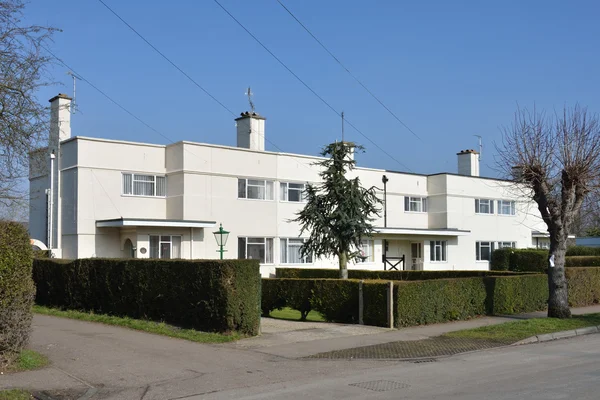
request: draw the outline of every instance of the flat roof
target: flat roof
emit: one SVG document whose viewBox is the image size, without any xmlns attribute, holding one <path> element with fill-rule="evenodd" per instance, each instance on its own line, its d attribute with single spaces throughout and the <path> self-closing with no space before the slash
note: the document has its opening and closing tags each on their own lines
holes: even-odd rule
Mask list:
<svg viewBox="0 0 600 400">
<path fill-rule="evenodd" d="M 146 219 L 124 218 L 117 218 L 119 219 L 97 220 L 95 225 L 100 228 L 105 227 L 138 227 L 142 226 L 149 227 L 167 227 L 202 228 L 211 228 L 216 226 L 216 221 L 179 220 L 168 219 Z"/>
<path fill-rule="evenodd" d="M 472 232 L 467 230 L 449 229 L 445 228 L 439 229 L 411 228 L 387 227 L 375 227 L 375 234 L 396 235 L 416 235 L 439 236 L 466 236 Z"/>
</svg>

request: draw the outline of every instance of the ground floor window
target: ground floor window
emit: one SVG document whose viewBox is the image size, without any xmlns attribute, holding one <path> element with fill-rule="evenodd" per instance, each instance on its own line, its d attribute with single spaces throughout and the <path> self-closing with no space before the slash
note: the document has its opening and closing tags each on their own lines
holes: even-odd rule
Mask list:
<svg viewBox="0 0 600 400">
<path fill-rule="evenodd" d="M 443 262 L 447 261 L 447 241 L 430 241 L 430 261 L 435 262 Z"/>
<path fill-rule="evenodd" d="M 280 241 L 280 260 L 281 264 L 309 264 L 313 263 L 311 254 L 305 257 L 302 257 L 300 250 L 306 239 L 298 238 L 291 239 L 281 238 Z"/>
<path fill-rule="evenodd" d="M 150 235 L 150 252 L 149 257 L 159 259 L 176 259 L 181 258 L 181 243 L 182 239 L 181 236 L 167 235 Z"/>
<path fill-rule="evenodd" d="M 273 264 L 273 238 L 244 237 L 238 237 L 238 258 L 243 259 L 258 259 L 263 264 Z"/>
<path fill-rule="evenodd" d="M 516 248 L 516 242 L 498 242 L 498 249 L 507 248 Z"/>
<path fill-rule="evenodd" d="M 476 242 L 476 260 L 479 261 L 490 261 L 492 252 L 495 250 L 495 243 L 493 242 L 486 242 L 482 241 L 480 242 Z"/>
<path fill-rule="evenodd" d="M 362 240 L 362 243 L 359 249 L 359 256 L 355 259 L 357 263 L 367 263 L 374 262 L 374 240 Z"/>
</svg>

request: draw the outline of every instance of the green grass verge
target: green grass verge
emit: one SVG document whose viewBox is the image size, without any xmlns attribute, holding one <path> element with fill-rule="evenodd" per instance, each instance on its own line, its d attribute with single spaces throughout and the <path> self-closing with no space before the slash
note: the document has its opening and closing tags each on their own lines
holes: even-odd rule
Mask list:
<svg viewBox="0 0 600 400">
<path fill-rule="evenodd" d="M 541 318 L 537 318 L 488 326 L 472 329 L 449 332 L 443 336 L 479 339 L 486 339 L 506 341 L 518 341 L 536 335 L 576 329 L 591 326 L 595 326 L 600 325 L 600 313 L 590 314 L 575 316 L 569 319 Z"/>
<path fill-rule="evenodd" d="M 286 320 L 295 320 L 299 321 L 301 316 L 301 312 L 287 307 L 285 308 L 271 311 L 270 316 L 272 318 Z M 310 311 L 307 316 L 306 321 L 311 322 L 325 322 L 325 320 L 321 314 L 315 311 Z"/>
<path fill-rule="evenodd" d="M 62 310 L 35 305 L 33 308 L 34 313 L 58 317 L 67 318 L 118 326 L 160 335 L 187 340 L 200 343 L 222 343 L 234 341 L 244 337 L 236 332 L 229 334 L 211 333 L 198 331 L 191 329 L 185 329 L 159 322 L 99 314 L 69 310 Z"/>
<path fill-rule="evenodd" d="M 22 390 L 3 390 L 1 391 L 0 392 L 0 400 L 29 400 L 33 398 L 29 392 Z"/>
<path fill-rule="evenodd" d="M 26 349 L 27 350 L 23 350 L 15 361 L 14 365 L 8 370 L 11 372 L 18 372 L 37 369 L 41 368 L 48 365 L 49 361 L 47 357 L 35 351 Z"/>
</svg>

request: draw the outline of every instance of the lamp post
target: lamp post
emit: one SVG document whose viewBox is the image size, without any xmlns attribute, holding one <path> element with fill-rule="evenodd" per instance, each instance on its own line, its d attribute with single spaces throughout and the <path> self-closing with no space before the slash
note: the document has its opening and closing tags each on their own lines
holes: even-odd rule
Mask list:
<svg viewBox="0 0 600 400">
<path fill-rule="evenodd" d="M 219 230 L 214 232 L 213 233 L 218 246 L 219 246 L 219 250 L 216 251 L 220 253 L 220 258 L 222 261 L 223 257 L 223 253 L 227 251 L 228 250 L 224 250 L 224 246 L 226 245 L 228 238 L 230 232 L 226 231 L 222 228 L 222 224 L 220 224 Z"/>
<path fill-rule="evenodd" d="M 382 178 L 383 187 L 384 195 L 384 228 L 388 227 L 387 226 L 387 183 L 389 180 L 386 175 L 383 175 Z M 387 243 L 387 239 L 383 239 L 383 244 L 382 259 L 384 266 L 384 270 L 386 270 L 386 263 Z"/>
</svg>

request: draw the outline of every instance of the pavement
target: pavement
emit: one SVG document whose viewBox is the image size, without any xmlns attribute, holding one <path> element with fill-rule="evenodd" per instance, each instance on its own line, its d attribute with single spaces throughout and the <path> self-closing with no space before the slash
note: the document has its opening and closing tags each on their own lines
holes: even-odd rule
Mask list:
<svg viewBox="0 0 600 400">
<path fill-rule="evenodd" d="M 34 316 L 31 347 L 49 357 L 52 363 L 50 367 L 40 370 L 0 376 L 0 388 L 26 388 L 46 395 L 44 400 L 53 399 L 123 399 L 164 400 L 206 398 L 239 398 L 241 390 L 245 396 L 259 391 L 274 386 L 280 389 L 301 384 L 341 379 L 345 376 L 366 374 L 399 366 L 398 361 L 311 358 L 323 353 L 400 342 L 424 340 L 450 331 L 470 328 L 543 315 L 534 313 L 526 315 L 505 317 L 486 317 L 465 321 L 393 330 L 365 326 L 268 320 L 263 320 L 263 336 L 226 344 L 201 344 L 100 324 L 39 315 Z M 572 310 L 575 314 L 600 312 L 600 306 Z M 505 348 L 494 352 L 510 351 Z M 531 346 L 517 346 L 524 349 Z"/>
</svg>

